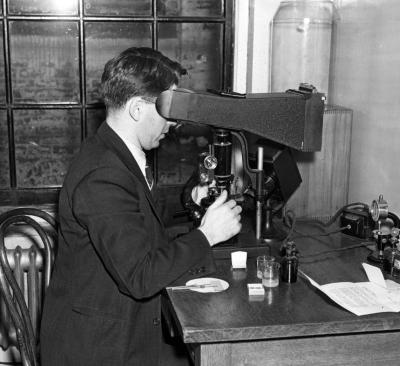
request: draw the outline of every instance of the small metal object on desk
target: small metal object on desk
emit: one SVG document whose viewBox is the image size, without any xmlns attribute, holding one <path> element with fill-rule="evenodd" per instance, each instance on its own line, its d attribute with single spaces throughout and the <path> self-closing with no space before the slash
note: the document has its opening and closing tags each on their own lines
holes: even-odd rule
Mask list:
<svg viewBox="0 0 400 366">
<path fill-rule="evenodd" d="M 290 241 L 286 243 L 284 248 L 286 252 L 285 256 L 281 259 L 281 272 L 282 282 L 293 283 L 297 281 L 298 263 L 298 251 L 294 242 Z"/>
<path fill-rule="evenodd" d="M 216 288 L 219 286 L 216 284 L 200 284 L 198 285 L 191 285 L 173 286 L 167 287 L 167 289 L 176 290 L 197 289 L 212 288 Z"/>
</svg>

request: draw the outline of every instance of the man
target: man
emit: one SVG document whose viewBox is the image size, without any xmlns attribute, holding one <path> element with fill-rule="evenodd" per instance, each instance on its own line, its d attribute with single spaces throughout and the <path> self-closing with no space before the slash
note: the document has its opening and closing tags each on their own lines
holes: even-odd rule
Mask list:
<svg viewBox="0 0 400 366">
<path fill-rule="evenodd" d="M 102 78 L 103 95 L 107 110 L 106 122 L 101 125 L 96 135 L 85 143 L 69 170 L 60 194 L 59 207 L 60 232 L 54 272 L 46 295 L 41 328 L 41 366 L 98 366 L 159 365 L 164 359 L 161 325 L 160 291 L 175 281 L 183 282 L 194 275 L 201 276 L 211 272 L 214 267 L 211 247 L 237 234 L 240 230 L 240 207 L 232 200 L 226 202 L 227 192 L 223 193 L 207 211 L 198 229 L 173 240 L 169 240 L 145 177 L 146 160 L 143 150 L 156 149 L 171 125 L 157 113 L 154 102 L 162 91 L 176 87 L 184 69 L 177 63 L 150 48 L 129 48 L 106 64 Z"/>
</svg>

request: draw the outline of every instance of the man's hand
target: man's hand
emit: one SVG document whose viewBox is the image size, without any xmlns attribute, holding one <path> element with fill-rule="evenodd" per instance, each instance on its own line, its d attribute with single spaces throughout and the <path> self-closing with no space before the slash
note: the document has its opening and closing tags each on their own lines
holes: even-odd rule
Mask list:
<svg viewBox="0 0 400 366">
<path fill-rule="evenodd" d="M 211 246 L 213 246 L 229 239 L 240 232 L 241 228 L 241 224 L 240 222 L 241 218 L 240 214 L 243 209 L 233 200 L 226 201 L 228 193 L 224 190 L 221 194 L 207 210 L 201 221 L 199 228 L 207 238 Z"/>
</svg>

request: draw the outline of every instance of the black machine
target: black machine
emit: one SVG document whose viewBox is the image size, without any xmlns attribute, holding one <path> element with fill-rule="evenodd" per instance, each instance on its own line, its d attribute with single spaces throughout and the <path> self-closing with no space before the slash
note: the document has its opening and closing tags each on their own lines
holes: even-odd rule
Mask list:
<svg viewBox="0 0 400 366">
<path fill-rule="evenodd" d="M 400 262 L 398 261 L 399 247 L 398 249 L 400 233 L 400 220 L 398 216 L 392 212 L 389 212 L 388 203 L 381 194 L 377 200 L 373 200 L 370 208 L 369 215 L 373 225 L 369 234 L 370 237 L 374 239 L 376 248 L 371 254 L 367 257 L 368 261 L 379 266 L 387 273 L 399 278 L 400 272 Z"/>
<path fill-rule="evenodd" d="M 199 223 L 206 209 L 223 190 L 227 190 L 238 203 L 247 206 L 249 196 L 252 203 L 252 231 L 256 246 L 276 240 L 282 240 L 285 235 L 273 226 L 272 217 L 287 201 L 301 183 L 301 177 L 290 149 L 305 151 L 317 151 L 321 149 L 323 116 L 325 96 L 309 85 L 303 83 L 297 90 L 291 89 L 283 93 L 243 94 L 220 92 L 196 92 L 180 89 L 164 91 L 157 100 L 156 106 L 160 115 L 170 120 L 213 126 L 213 141 L 208 150 L 199 155 L 198 170 L 189 182 L 183 196 L 184 203 L 195 223 Z M 191 189 L 195 184 L 208 184 L 215 180 L 215 187 L 210 187 L 208 197 L 203 199 L 200 206 L 193 202 L 190 195 Z"/>
</svg>

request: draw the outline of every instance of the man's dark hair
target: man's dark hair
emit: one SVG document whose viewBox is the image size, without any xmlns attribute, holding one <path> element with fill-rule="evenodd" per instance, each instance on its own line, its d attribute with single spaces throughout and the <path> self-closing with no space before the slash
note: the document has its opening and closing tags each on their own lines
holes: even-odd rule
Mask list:
<svg viewBox="0 0 400 366">
<path fill-rule="evenodd" d="M 128 100 L 135 96 L 147 96 L 156 97 L 163 91 L 167 90 L 173 85 L 178 83 L 181 76 L 186 74 L 186 70 L 177 62 L 171 60 L 160 52 L 146 47 L 133 47 L 126 50 L 106 63 L 101 79 L 103 100 L 107 108 L 117 109 L 125 105 Z"/>
</svg>

